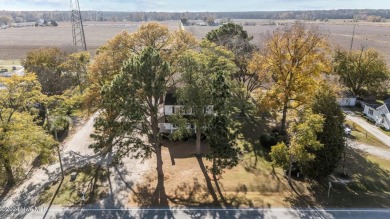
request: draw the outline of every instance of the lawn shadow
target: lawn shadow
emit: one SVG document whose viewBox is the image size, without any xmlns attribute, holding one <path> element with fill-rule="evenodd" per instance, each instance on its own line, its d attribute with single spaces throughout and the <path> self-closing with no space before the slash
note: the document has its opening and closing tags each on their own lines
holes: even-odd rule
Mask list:
<svg viewBox="0 0 390 219">
<path fill-rule="evenodd" d="M 0 200 L 0 204 L 3 200 L 11 190 L 13 188 L 10 186 L 4 185 L 2 189 L 0 191 L 1 191 Z"/>
<path fill-rule="evenodd" d="M 253 202 L 249 199 L 245 197 L 245 192 L 237 188 L 235 193 L 228 195 L 224 195 L 223 199 L 220 197 L 212 197 L 216 195 L 214 189 L 210 190 L 209 186 L 212 186 L 211 183 L 207 185 L 202 184 L 197 178 L 193 178 L 193 183 L 183 183 L 173 190 L 168 198 L 170 202 L 177 206 L 181 206 L 185 208 L 184 213 L 192 218 L 203 218 L 207 216 L 211 216 L 214 218 L 236 218 L 235 215 L 236 212 L 231 210 L 244 207 L 244 209 L 248 207 L 253 208 Z M 214 195 L 212 194 L 214 191 Z M 216 200 L 213 198 L 217 198 Z"/>
<path fill-rule="evenodd" d="M 192 141 L 168 141 L 166 140 L 162 142 L 163 146 L 168 148 L 172 164 L 173 165 L 175 165 L 175 159 L 180 159 L 192 157 L 196 154 L 196 142 Z M 206 142 L 201 142 L 201 149 L 200 153 L 203 155 L 207 155 L 210 151 L 210 147 L 208 143 Z"/>
<path fill-rule="evenodd" d="M 126 210 L 125 206 L 119 201 L 117 201 L 116 194 L 117 191 L 114 192 L 113 188 L 113 184 L 116 180 L 112 178 L 109 165 L 98 165 L 95 172 L 93 173 L 93 177 L 89 185 L 89 193 L 92 193 L 86 201 L 86 204 L 82 203 L 82 207 L 72 207 L 68 208 L 62 212 L 56 214 L 56 218 L 74 218 L 78 219 L 87 218 L 104 218 L 113 219 L 119 218 L 132 219 L 138 217 L 131 215 L 130 211 Z M 107 172 L 107 181 L 109 189 L 109 193 L 105 198 L 100 197 L 97 201 L 93 193 L 96 187 L 96 181 L 102 177 L 98 173 L 102 171 Z M 76 206 L 81 203 L 77 203 L 73 206 Z"/>
<path fill-rule="evenodd" d="M 312 182 L 308 189 L 310 194 L 293 197 L 288 197 L 284 200 L 291 203 L 292 206 L 296 208 L 313 208 L 317 207 L 326 208 L 390 208 L 390 172 L 381 168 L 379 165 L 368 160 L 359 152 L 353 149 L 349 148 L 347 150 L 346 171 L 350 178 L 351 179 L 342 179 L 333 176 L 338 176 L 343 172 L 341 168 L 336 169 L 332 177 Z M 331 181 L 330 195 L 328 199 L 328 184 Z"/>
<path fill-rule="evenodd" d="M 135 185 L 135 189 L 131 188 L 131 189 L 134 194 L 132 197 L 133 201 L 139 205 L 138 207 L 137 214 L 139 218 L 174 218 L 174 212 L 170 208 L 168 201 L 169 199 L 165 191 L 164 180 L 156 180 L 158 181 L 156 186 L 152 186 L 152 181 L 155 181 L 149 177 L 147 177 L 147 182 Z"/>
<path fill-rule="evenodd" d="M 262 158 L 269 162 L 272 160 L 269 154 L 270 150 L 267 148 L 261 145 L 260 136 L 264 133 L 270 132 L 270 128 L 269 124 L 271 123 L 268 119 L 264 118 L 256 117 L 252 115 L 248 115 L 236 119 L 236 128 L 239 133 L 239 139 L 242 143 L 242 149 L 246 158 L 246 167 L 245 167 L 247 171 L 252 171 L 257 169 L 259 158 Z"/>
</svg>

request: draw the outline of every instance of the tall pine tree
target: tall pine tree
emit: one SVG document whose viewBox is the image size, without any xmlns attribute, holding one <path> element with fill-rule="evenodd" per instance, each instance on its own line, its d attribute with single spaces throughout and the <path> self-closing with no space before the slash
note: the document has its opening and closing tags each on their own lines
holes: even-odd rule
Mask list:
<svg viewBox="0 0 390 219">
<path fill-rule="evenodd" d="M 337 166 L 339 161 L 341 158 L 344 151 L 345 145 L 343 122 L 344 122 L 344 116 L 340 107 L 337 101 L 335 93 L 331 89 L 331 88 L 325 85 L 316 91 L 311 106 L 314 113 L 323 115 L 324 119 L 323 132 L 317 133 L 317 138 L 324 146 L 320 149 L 312 152 L 315 156 L 315 158 L 309 162 L 305 163 L 303 170 L 307 176 L 314 178 L 326 177 L 326 176 L 330 175 Z"/>
<path fill-rule="evenodd" d="M 215 115 L 212 120 L 209 127 L 207 134 L 208 139 L 210 146 L 210 154 L 206 157 L 211 160 L 213 164 L 210 170 L 213 174 L 215 179 L 215 176 L 222 173 L 223 169 L 227 168 L 231 168 L 237 165 L 239 160 L 240 151 L 235 141 L 236 137 L 236 133 L 231 131 L 231 122 L 229 118 L 229 105 L 230 91 L 230 87 L 226 79 L 226 75 L 222 71 L 218 71 L 215 76 L 213 83 L 212 96 L 214 100 L 214 109 Z"/>
<path fill-rule="evenodd" d="M 167 89 L 169 77 L 171 74 L 168 63 L 162 60 L 159 52 L 153 48 L 147 46 L 138 57 L 132 59 L 124 65 L 120 74 L 116 76 L 110 85 L 105 87 L 102 92 L 102 111 L 100 116 L 95 123 L 96 133 L 92 136 L 98 141 L 90 147 L 92 147 L 103 154 L 113 152 L 118 159 L 124 156 L 128 156 L 148 158 L 152 153 L 156 154 L 157 164 L 158 185 L 152 201 L 158 205 L 166 203 L 163 181 L 164 181 L 164 175 L 162 167 L 161 142 L 158 125 L 160 103 Z"/>
</svg>

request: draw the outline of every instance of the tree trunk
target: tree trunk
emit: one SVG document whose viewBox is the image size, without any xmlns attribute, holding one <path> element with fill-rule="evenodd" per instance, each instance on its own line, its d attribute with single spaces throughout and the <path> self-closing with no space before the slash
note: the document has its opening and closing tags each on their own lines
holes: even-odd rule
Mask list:
<svg viewBox="0 0 390 219">
<path fill-rule="evenodd" d="M 345 169 L 346 157 L 346 153 L 344 150 L 343 155 L 343 171 L 344 177 L 347 176 Z"/>
<path fill-rule="evenodd" d="M 163 164 L 162 161 L 161 147 L 160 145 L 156 145 L 156 151 L 157 167 L 157 172 L 159 180 L 161 177 L 163 180 L 164 176 L 162 165 Z"/>
<path fill-rule="evenodd" d="M 196 155 L 200 155 L 201 153 L 201 130 L 197 125 L 196 132 Z"/>
<path fill-rule="evenodd" d="M 281 131 L 282 135 L 284 135 L 286 127 L 286 121 L 288 106 L 288 101 L 287 99 L 284 103 L 282 115 L 281 127 Z"/>
<path fill-rule="evenodd" d="M 201 157 L 197 157 L 198 162 L 202 172 L 204 175 L 206 182 L 207 187 L 210 195 L 211 195 L 213 199 L 213 203 L 215 207 L 221 207 L 221 203 L 220 205 L 218 198 L 212 185 L 211 180 L 207 172 L 207 170 L 205 166 L 204 165 L 203 161 Z"/>
<path fill-rule="evenodd" d="M 58 143 L 57 148 L 57 150 L 59 159 L 60 165 L 61 170 L 62 178 L 64 178 L 64 174 L 62 162 L 60 151 L 60 147 Z M 53 131 L 55 132 L 55 137 L 57 142 L 59 142 L 58 139 L 58 135 L 57 130 Z"/>
<path fill-rule="evenodd" d="M 168 207 L 168 200 L 167 196 L 165 192 L 164 181 L 164 175 L 162 166 L 163 164 L 162 159 L 161 148 L 161 147 L 158 143 L 158 145 L 156 145 L 156 150 L 157 166 L 158 182 L 154 193 L 152 197 L 152 207 Z"/>
<path fill-rule="evenodd" d="M 213 174 L 212 172 L 213 176 L 214 182 L 218 193 L 225 207 L 228 207 L 229 204 L 227 202 L 223 194 L 222 193 L 221 189 L 219 185 L 217 177 L 215 172 L 216 170 L 216 162 L 214 157 L 213 160 Z"/>
<path fill-rule="evenodd" d="M 291 178 L 292 164 L 292 155 L 290 155 L 289 158 L 289 166 L 288 177 L 288 181 L 290 185 L 292 185 L 291 182 Z"/>
<path fill-rule="evenodd" d="M 7 182 L 7 186 L 13 186 L 15 184 L 15 180 L 14 176 L 10 162 L 8 158 L 3 158 L 5 171 L 6 171 Z"/>
</svg>

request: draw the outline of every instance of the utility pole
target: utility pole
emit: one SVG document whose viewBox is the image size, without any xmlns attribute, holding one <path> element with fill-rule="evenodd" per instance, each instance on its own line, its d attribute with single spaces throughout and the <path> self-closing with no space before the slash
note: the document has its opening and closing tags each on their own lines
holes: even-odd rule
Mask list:
<svg viewBox="0 0 390 219">
<path fill-rule="evenodd" d="M 76 51 L 87 51 L 85 36 L 83 26 L 81 14 L 80 10 L 79 1 L 77 0 L 70 0 L 71 17 L 72 27 L 73 45 L 76 49 Z"/>
<path fill-rule="evenodd" d="M 355 32 L 355 30 L 356 24 L 354 24 L 352 36 L 350 47 L 350 53 L 352 51 L 353 43 Z"/>
</svg>

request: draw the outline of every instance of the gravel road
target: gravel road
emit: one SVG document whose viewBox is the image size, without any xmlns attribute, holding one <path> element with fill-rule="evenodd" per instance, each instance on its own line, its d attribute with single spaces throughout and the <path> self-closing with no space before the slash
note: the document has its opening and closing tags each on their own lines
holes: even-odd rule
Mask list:
<svg viewBox="0 0 390 219">
<path fill-rule="evenodd" d="M 346 119 L 354 122 L 376 137 L 378 139 L 388 146 L 390 147 L 390 137 L 382 132 L 380 129 L 381 128 L 376 127 L 376 126 L 369 123 L 362 118 L 360 116 L 351 114 L 347 114 Z"/>
<path fill-rule="evenodd" d="M 0 209 L 5 209 L 15 207 L 24 208 L 43 207 L 41 206 L 36 206 L 36 202 L 43 189 L 55 180 L 59 179 L 61 174 L 59 162 L 57 162 L 33 171 L 25 181 L 10 191 L 0 202 Z M 139 182 L 143 179 L 143 174 L 150 169 L 150 162 L 147 161 L 143 163 L 139 160 L 128 158 L 123 159 L 124 165 L 115 168 L 109 166 L 110 176 L 110 188 L 111 194 L 107 198 L 100 201 L 95 207 L 103 207 L 118 208 L 126 206 L 131 190 L 131 186 Z M 61 153 L 64 170 L 77 166 L 81 166 L 90 163 L 104 162 L 99 155 L 95 155 L 93 150 L 88 147 L 94 141 L 90 137 L 94 130 L 93 125 L 97 114 L 94 114 L 88 121 L 76 128 L 76 131 L 65 140 L 61 147 Z M 0 211 L 0 218 L 42 218 L 42 212 L 14 211 Z M 53 209 L 62 209 L 61 206 L 53 206 Z M 63 215 L 68 211 L 62 211 Z"/>
</svg>

